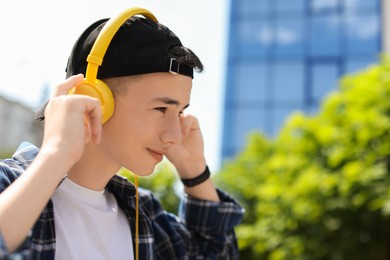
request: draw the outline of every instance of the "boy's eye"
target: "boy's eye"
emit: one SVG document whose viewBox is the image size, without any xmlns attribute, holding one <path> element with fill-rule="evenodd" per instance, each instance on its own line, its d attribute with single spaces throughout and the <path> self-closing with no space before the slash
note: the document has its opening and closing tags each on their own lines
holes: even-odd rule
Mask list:
<svg viewBox="0 0 390 260">
<path fill-rule="evenodd" d="M 167 109 L 166 107 L 158 107 L 154 109 L 158 111 L 160 112 L 165 113 Z"/>
<path fill-rule="evenodd" d="M 160 112 L 165 114 L 167 112 L 168 108 L 166 107 L 158 107 L 154 108 L 154 109 Z M 184 113 L 184 111 L 180 111 L 178 114 L 178 117 L 181 117 Z"/>
</svg>

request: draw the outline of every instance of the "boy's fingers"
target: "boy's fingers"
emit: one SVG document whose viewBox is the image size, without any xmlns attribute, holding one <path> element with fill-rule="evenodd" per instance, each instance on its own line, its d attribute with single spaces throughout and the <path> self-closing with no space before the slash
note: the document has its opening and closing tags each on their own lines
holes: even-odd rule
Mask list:
<svg viewBox="0 0 390 260">
<path fill-rule="evenodd" d="M 191 127 L 192 122 L 190 121 L 192 121 L 191 117 L 187 115 L 183 115 L 181 118 L 181 122 L 182 134 L 184 138 L 185 139 L 189 132 Z"/>
<path fill-rule="evenodd" d="M 80 82 L 81 82 L 83 78 L 83 74 L 79 74 L 70 77 L 65 81 L 57 86 L 54 91 L 53 96 L 54 97 L 62 95 L 66 95 L 71 88 L 75 86 Z M 43 121 L 45 118 L 45 111 L 50 99 L 45 102 L 45 104 L 41 106 L 39 110 L 37 111 L 35 119 L 38 121 Z"/>
<path fill-rule="evenodd" d="M 75 86 L 82 81 L 83 77 L 83 74 L 79 74 L 70 77 L 56 87 L 54 92 L 53 96 L 66 95 L 71 88 Z"/>
<path fill-rule="evenodd" d="M 181 124 L 182 132 L 184 139 L 187 137 L 191 130 L 199 129 L 199 124 L 194 116 L 190 115 L 183 115 L 181 119 Z"/>
</svg>

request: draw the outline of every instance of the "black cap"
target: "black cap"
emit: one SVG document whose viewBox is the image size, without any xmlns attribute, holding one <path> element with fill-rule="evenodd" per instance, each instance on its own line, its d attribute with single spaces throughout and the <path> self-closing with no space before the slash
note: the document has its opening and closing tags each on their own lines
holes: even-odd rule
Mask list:
<svg viewBox="0 0 390 260">
<path fill-rule="evenodd" d="M 179 63 L 170 53 L 170 49 L 175 46 L 182 46 L 180 39 L 168 28 L 164 25 L 152 21 L 148 19 L 133 16 L 126 21 L 115 34 L 103 58 L 102 64 L 99 68 L 97 77 L 100 79 L 158 72 L 169 72 L 181 74 L 193 78 L 193 68 L 189 66 Z M 66 78 L 81 73 L 85 75 L 87 66 L 86 60 L 98 35 L 108 19 L 102 19 L 92 24 L 84 31 L 75 44 L 69 58 L 66 70 Z"/>
</svg>

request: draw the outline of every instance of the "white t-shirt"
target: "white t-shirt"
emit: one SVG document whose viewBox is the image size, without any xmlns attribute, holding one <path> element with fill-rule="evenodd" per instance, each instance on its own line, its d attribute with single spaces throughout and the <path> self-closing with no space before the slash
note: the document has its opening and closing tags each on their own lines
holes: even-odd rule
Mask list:
<svg viewBox="0 0 390 260">
<path fill-rule="evenodd" d="M 125 215 L 119 207 L 115 198 L 111 193 L 105 190 L 97 191 L 87 189 L 65 178 L 54 194 L 52 198 L 54 206 L 54 212 L 56 239 L 56 246 L 55 259 L 92 259 L 97 260 L 102 259 L 106 260 L 111 259 L 134 259 L 132 240 L 129 223 Z"/>
</svg>

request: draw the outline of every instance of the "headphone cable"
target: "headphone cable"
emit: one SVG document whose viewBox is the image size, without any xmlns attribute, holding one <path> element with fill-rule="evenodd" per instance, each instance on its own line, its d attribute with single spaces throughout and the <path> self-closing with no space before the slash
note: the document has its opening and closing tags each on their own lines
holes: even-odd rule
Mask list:
<svg viewBox="0 0 390 260">
<path fill-rule="evenodd" d="M 138 260 L 139 258 L 139 239 L 138 235 L 139 229 L 139 206 L 138 185 L 138 177 L 135 173 L 134 175 L 134 182 L 136 190 L 135 192 L 136 198 L 135 205 L 136 203 L 135 221 L 135 260 Z"/>
</svg>

